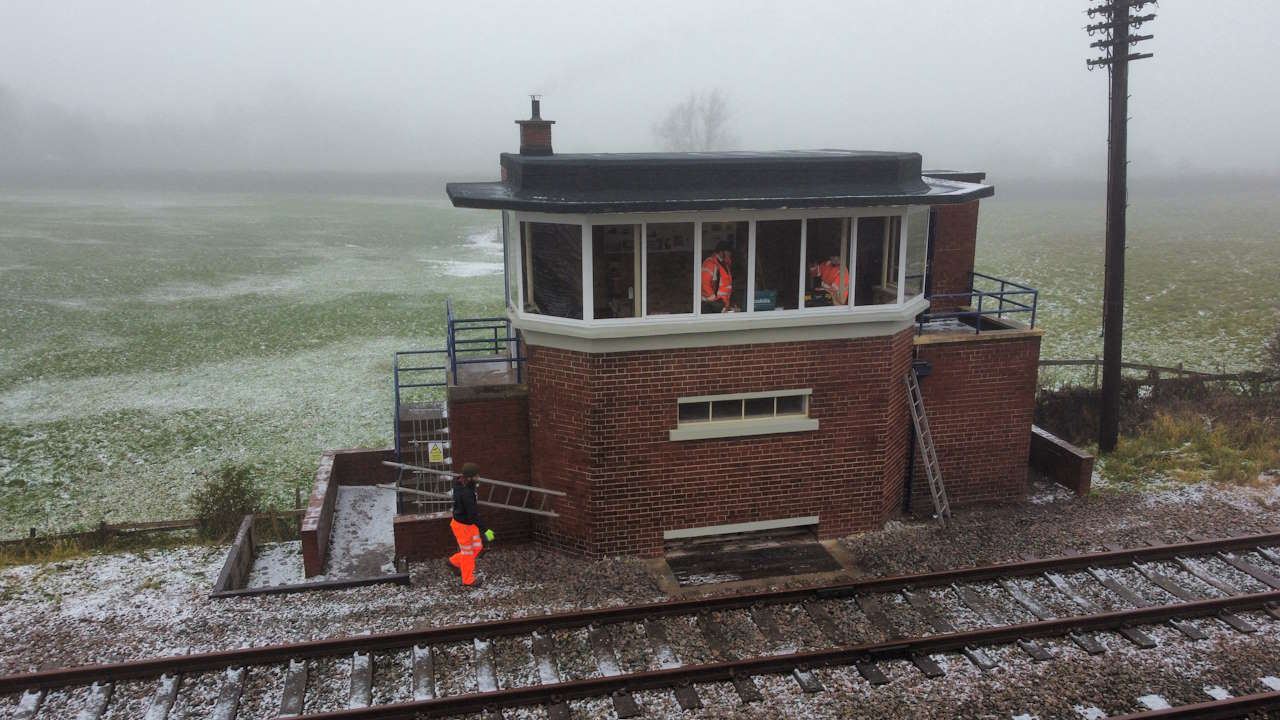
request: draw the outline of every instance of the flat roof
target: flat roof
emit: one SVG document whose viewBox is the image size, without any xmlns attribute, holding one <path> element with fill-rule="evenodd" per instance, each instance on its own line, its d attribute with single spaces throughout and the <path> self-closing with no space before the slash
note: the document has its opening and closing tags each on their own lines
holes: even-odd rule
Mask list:
<svg viewBox="0 0 1280 720">
<path fill-rule="evenodd" d="M 456 207 L 518 210 L 554 213 L 650 212 L 739 208 L 759 209 L 923 205 L 964 202 L 993 195 L 994 187 L 982 183 L 983 174 L 952 171 L 922 171 L 919 153 L 836 150 L 798 151 L 518 155 L 507 153 L 501 154 L 504 182 L 448 183 L 445 190 Z"/>
</svg>

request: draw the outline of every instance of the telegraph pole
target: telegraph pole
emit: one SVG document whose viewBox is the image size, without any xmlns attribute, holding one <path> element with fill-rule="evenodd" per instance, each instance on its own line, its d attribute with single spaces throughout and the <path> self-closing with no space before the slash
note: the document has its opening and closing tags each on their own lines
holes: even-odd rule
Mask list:
<svg viewBox="0 0 1280 720">
<path fill-rule="evenodd" d="M 1153 36 L 1132 34 L 1131 31 L 1154 19 L 1154 13 L 1136 15 L 1145 5 L 1154 5 L 1156 0 L 1105 0 L 1087 10 L 1089 17 L 1100 21 L 1085 27 L 1090 36 L 1101 34 L 1102 38 L 1090 44 L 1090 48 L 1100 48 L 1101 56 L 1086 61 L 1088 69 L 1107 66 L 1110 76 L 1108 171 L 1106 209 L 1103 334 L 1104 339 L 1099 438 L 1099 451 L 1104 452 L 1114 451 L 1118 439 L 1123 323 L 1127 181 L 1128 66 L 1131 61 L 1152 57 L 1152 53 L 1131 53 L 1131 46 Z"/>
</svg>

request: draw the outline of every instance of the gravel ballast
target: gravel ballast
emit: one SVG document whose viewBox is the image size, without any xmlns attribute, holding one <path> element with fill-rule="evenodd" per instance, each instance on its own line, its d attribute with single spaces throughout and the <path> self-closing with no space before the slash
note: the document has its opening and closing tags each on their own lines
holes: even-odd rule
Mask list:
<svg viewBox="0 0 1280 720">
<path fill-rule="evenodd" d="M 222 547 L 193 546 L 9 567 L 0 571 L 0 670 L 9 673 L 61 666 L 409 629 L 666 599 L 643 561 L 624 559 L 585 561 L 530 547 L 491 549 L 480 561 L 481 586 L 465 589 L 442 562 L 415 565 L 409 587 L 386 585 L 345 590 L 213 601 L 206 597 L 225 555 Z M 1068 640 L 1040 640 L 1054 659 L 1037 663 L 1016 645 L 985 649 L 1000 667 L 983 672 L 958 655 L 935 656 L 947 676 L 929 681 L 909 661 L 880 663 L 890 685 L 872 688 L 853 668 L 823 668 L 813 671 L 827 690 L 807 696 L 790 677 L 757 677 L 764 701 L 743 707 L 730 684 L 699 686 L 703 710 L 683 712 L 668 692 L 646 692 L 635 695 L 649 717 L 922 717 L 1073 717 L 1077 705 L 1117 713 L 1140 709 L 1138 698 L 1156 694 L 1172 704 L 1209 700 L 1206 688 L 1221 687 L 1234 694 L 1262 691 L 1260 677 L 1280 674 L 1280 624 L 1261 613 L 1240 613 L 1261 632 L 1246 636 L 1213 619 L 1191 622 L 1210 637 L 1194 643 L 1169 625 L 1144 628 L 1160 646 L 1142 651 L 1114 633 L 1096 633 L 1108 654 L 1092 658 Z M 1193 486 L 1143 494 L 1114 493 L 1104 486 L 1088 499 L 1033 485 L 1030 500 L 997 507 L 960 508 L 949 531 L 928 522 L 893 522 L 886 530 L 843 538 L 840 544 L 868 575 L 898 574 L 1090 551 L 1106 546 L 1182 541 L 1192 533 L 1208 536 L 1264 532 L 1280 524 L 1280 490 Z M 771 647 L 743 611 L 711 614 L 730 654 L 758 654 L 831 645 L 801 604 L 771 607 L 788 647 Z M 312 661 L 308 679 L 307 711 L 341 708 L 348 702 L 350 658 Z M 552 631 L 560 674 L 566 680 L 600 675 L 587 631 Z M 471 645 L 436 646 L 436 681 L 442 694 L 475 690 Z M 537 681 L 527 639 L 496 639 L 493 643 L 500 687 Z M 612 642 L 623 671 L 658 667 L 642 625 L 600 628 Z M 715 661 L 694 618 L 663 619 L 671 650 L 681 663 Z M 284 672 L 277 666 L 248 673 L 242 705 L 256 714 L 277 712 Z M 174 716 L 206 714 L 223 680 L 220 673 L 184 679 Z M 408 663 L 408 654 L 380 653 L 374 656 L 376 701 L 408 698 L 407 672 L 397 678 L 393 668 Z M 825 604 L 847 642 L 882 639 L 883 633 L 851 602 Z M 130 717 L 146 709 L 159 683 L 152 681 L 119 685 L 108 717 Z M 981 621 L 946 588 L 917 589 L 958 628 L 977 627 Z M 902 634 L 928 633 L 932 629 L 901 596 L 880 596 L 880 604 Z M 1054 614 L 1078 614 L 1081 610 L 1044 580 L 1031 578 L 1014 582 Z M 1118 568 L 1107 572 L 1148 602 L 1172 603 L 1172 596 L 1148 583 L 1136 569 Z M 1066 575 L 1073 590 L 1105 609 L 1128 607 L 1085 574 Z M 1199 596 L 1222 596 L 1171 561 L 1145 565 Z M 1243 591 L 1263 591 L 1264 584 L 1216 559 L 1200 559 L 1197 564 Z M 998 615 L 1027 622 L 1033 616 L 1011 597 L 988 586 L 979 590 Z M 84 693 L 74 690 L 48 697 L 47 708 L 75 709 Z M 613 712 L 609 700 L 572 701 L 575 712 Z M 1280 568 L 1266 558 L 1250 553 L 1242 557 L 1276 575 Z M 769 588 L 800 584 L 783 579 Z M 541 717 L 533 710 L 510 715 Z M 0 697 L 0 708 L 18 702 Z M 695 591 L 714 595 L 715 585 Z"/>
</svg>

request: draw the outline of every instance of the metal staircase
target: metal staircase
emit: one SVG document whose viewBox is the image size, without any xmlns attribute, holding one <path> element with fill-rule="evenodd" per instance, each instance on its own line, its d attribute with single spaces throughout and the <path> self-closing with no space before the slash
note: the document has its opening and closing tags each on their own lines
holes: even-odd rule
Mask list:
<svg viewBox="0 0 1280 720">
<path fill-rule="evenodd" d="M 912 368 L 906 375 L 905 380 L 914 428 L 920 447 L 935 511 L 944 527 L 949 527 L 951 511 L 946 493 L 936 452 L 926 413 L 916 370 Z"/>
</svg>

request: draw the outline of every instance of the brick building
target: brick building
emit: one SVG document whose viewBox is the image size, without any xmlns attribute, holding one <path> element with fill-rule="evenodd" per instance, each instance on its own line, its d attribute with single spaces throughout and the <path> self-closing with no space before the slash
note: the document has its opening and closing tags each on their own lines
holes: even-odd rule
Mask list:
<svg viewBox="0 0 1280 720">
<path fill-rule="evenodd" d="M 943 476 L 954 506 L 1004 499 L 1024 491 L 1041 331 L 1034 329 L 1035 290 L 973 272 L 979 200 L 995 192 L 981 173 L 922 171 L 918 153 L 843 151 L 558 155 L 551 147 L 551 122 L 540 118 L 536 100 L 532 118 L 520 122 L 520 153 L 501 155 L 501 181 L 447 185 L 454 206 L 501 211 L 507 280 L 505 317 L 496 319 L 513 341 L 479 345 L 480 356 L 468 356 L 450 321 L 450 360 L 447 413 L 453 462 L 476 461 L 488 477 L 564 492 L 555 499 L 555 516 L 503 516 L 507 532 L 576 553 L 659 555 L 667 539 L 807 525 L 825 538 L 878 527 L 903 510 L 932 511 L 908 407 L 905 378 L 917 366 Z M 433 517 L 407 513 L 396 519 L 398 555 L 429 555 L 418 540 Z M 706 300 L 705 272 L 716 296 L 725 287 L 723 300 Z"/>
</svg>

